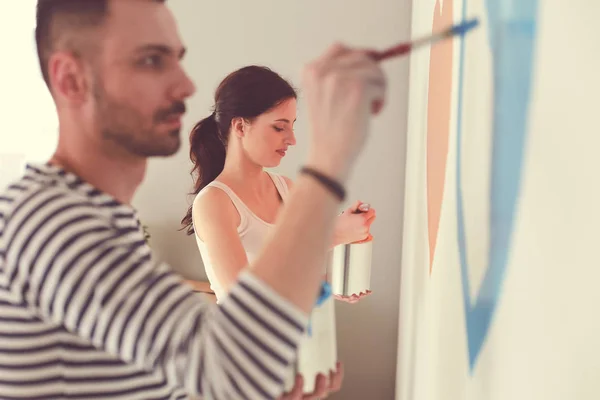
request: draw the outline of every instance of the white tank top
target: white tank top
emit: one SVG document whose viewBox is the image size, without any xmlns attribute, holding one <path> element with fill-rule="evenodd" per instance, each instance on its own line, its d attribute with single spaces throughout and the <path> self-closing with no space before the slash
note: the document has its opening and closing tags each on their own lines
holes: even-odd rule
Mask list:
<svg viewBox="0 0 600 400">
<path fill-rule="evenodd" d="M 250 210 L 229 186 L 221 182 L 213 181 L 200 191 L 194 200 L 194 202 L 204 194 L 209 187 L 217 188 L 223 191 L 227 194 L 240 215 L 240 223 L 237 228 L 237 231 L 246 254 L 249 263 L 252 263 L 264 246 L 265 240 L 269 232 L 274 226 L 274 224 L 268 223 L 260 218 Z M 222 286 L 218 281 L 214 271 L 214 266 L 207 251 L 206 244 L 195 234 L 196 241 L 201 255 L 207 277 L 209 281 L 211 289 L 215 294 L 218 303 L 226 294 Z M 280 175 L 274 173 L 268 172 L 275 185 L 277 190 L 283 201 L 286 200 L 288 193 L 288 187 L 284 178 Z"/>
</svg>

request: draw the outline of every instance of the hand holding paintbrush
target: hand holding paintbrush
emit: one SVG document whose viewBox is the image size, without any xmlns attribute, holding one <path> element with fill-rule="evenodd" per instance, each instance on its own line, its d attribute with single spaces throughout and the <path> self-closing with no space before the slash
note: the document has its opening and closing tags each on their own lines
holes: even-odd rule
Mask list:
<svg viewBox="0 0 600 400">
<path fill-rule="evenodd" d="M 379 64 L 382 61 L 408 53 L 413 49 L 464 33 L 479 25 L 476 19 L 451 27 L 445 31 L 395 46 L 383 51 L 372 50 L 355 50 L 339 44 L 330 47 L 323 55 L 306 66 L 303 76 L 305 94 L 308 104 L 311 130 L 314 132 L 310 163 L 326 171 L 331 178 L 341 180 L 346 178 L 351 164 L 362 148 L 369 129 L 369 119 L 371 115 L 379 113 L 385 100 L 386 86 L 385 74 Z M 338 198 L 343 199 L 345 194 L 344 189 L 336 186 L 333 190 Z M 305 167 L 303 173 L 309 173 Z"/>
</svg>

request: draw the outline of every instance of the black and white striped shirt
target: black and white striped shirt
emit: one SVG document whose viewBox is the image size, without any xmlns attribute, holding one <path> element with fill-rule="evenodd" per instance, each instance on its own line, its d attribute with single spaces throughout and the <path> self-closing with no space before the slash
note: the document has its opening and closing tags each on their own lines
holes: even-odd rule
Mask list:
<svg viewBox="0 0 600 400">
<path fill-rule="evenodd" d="M 308 320 L 307 315 L 285 300 L 249 272 L 242 273 L 238 283 L 219 306 L 213 305 L 186 285 L 167 266 L 155 263 L 134 210 L 58 167 L 42 165 L 28 166 L 25 176 L 0 195 L 0 399 L 184 399 L 193 394 L 200 394 L 207 399 L 275 398 L 280 392 Z"/>
</svg>

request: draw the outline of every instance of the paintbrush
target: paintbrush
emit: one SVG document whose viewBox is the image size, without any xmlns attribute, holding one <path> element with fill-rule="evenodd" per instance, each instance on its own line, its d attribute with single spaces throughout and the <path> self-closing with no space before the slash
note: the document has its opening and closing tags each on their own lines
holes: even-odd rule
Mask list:
<svg viewBox="0 0 600 400">
<path fill-rule="evenodd" d="M 431 45 L 445 39 L 450 38 L 456 35 L 463 35 L 470 30 L 476 27 L 479 22 L 477 18 L 474 18 L 453 26 L 441 32 L 427 36 L 408 42 L 397 45 L 383 51 L 370 51 L 369 53 L 377 62 L 382 61 L 406 54 L 415 49 L 425 45 Z"/>
</svg>

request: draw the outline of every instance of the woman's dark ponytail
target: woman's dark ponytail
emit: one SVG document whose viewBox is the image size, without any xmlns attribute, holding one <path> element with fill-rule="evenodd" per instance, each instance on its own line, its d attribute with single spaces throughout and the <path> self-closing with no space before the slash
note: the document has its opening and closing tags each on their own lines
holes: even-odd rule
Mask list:
<svg viewBox="0 0 600 400">
<path fill-rule="evenodd" d="M 222 172 L 225 164 L 226 151 L 230 127 L 234 118 L 241 118 L 250 121 L 289 99 L 297 97 L 296 91 L 287 81 L 267 67 L 250 65 L 237 70 L 229 74 L 220 84 L 215 93 L 214 113 L 197 123 L 190 134 L 190 156 L 193 166 L 191 173 L 194 180 L 194 192 L 189 194 L 196 195 Z M 181 222 L 188 235 L 192 235 L 194 231 L 192 221 L 192 204 Z"/>
<path fill-rule="evenodd" d="M 190 195 L 196 195 L 222 172 L 225 164 L 226 148 L 225 138 L 220 133 L 214 111 L 210 116 L 200 121 L 195 125 L 190 134 L 190 158 L 194 166 L 191 171 L 191 175 L 196 177 L 195 181 L 194 190 Z M 194 232 L 192 221 L 192 206 L 191 204 L 186 214 L 182 221 L 183 229 L 187 229 L 187 234 L 191 236 Z"/>
</svg>

